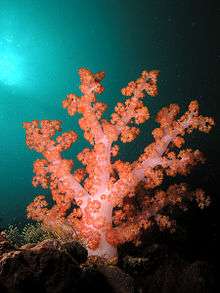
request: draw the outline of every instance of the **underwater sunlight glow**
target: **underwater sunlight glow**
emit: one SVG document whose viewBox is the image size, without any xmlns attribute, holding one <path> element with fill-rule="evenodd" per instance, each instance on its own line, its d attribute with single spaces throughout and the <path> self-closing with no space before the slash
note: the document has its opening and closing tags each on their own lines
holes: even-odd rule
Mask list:
<svg viewBox="0 0 220 293">
<path fill-rule="evenodd" d="M 0 82 L 1 82 L 6 85 L 12 86 L 13 85 L 17 85 L 22 81 L 24 76 L 23 65 L 23 60 L 21 56 L 10 50 L 6 50 L 4 51 L 0 51 Z"/>
</svg>

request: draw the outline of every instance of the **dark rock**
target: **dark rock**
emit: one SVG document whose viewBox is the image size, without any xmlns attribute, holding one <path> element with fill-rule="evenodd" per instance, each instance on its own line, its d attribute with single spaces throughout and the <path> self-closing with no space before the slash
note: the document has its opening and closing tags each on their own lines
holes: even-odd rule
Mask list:
<svg viewBox="0 0 220 293">
<path fill-rule="evenodd" d="M 26 250 L 32 248 L 34 248 L 36 245 L 36 243 L 27 243 L 29 244 L 25 244 L 18 248 L 21 250 Z"/>
<path fill-rule="evenodd" d="M 116 291 L 116 288 L 111 280 L 110 275 L 115 275 L 112 273 L 107 273 L 105 268 L 103 268 L 101 273 L 97 268 L 91 267 L 80 267 L 79 263 L 87 259 L 87 251 L 77 243 L 60 243 L 55 240 L 46 240 L 36 245 L 26 245 L 16 250 L 15 249 L 0 255 L 0 293 L 62 293 L 89 292 L 91 291 L 111 293 L 126 292 L 128 291 Z M 122 278 L 126 275 L 121 272 Z"/>
<path fill-rule="evenodd" d="M 16 248 L 11 244 L 9 244 L 11 243 L 7 240 L 5 235 L 4 232 L 1 232 L 0 235 L 0 255 L 2 255 L 2 254 L 13 250 Z"/>
<path fill-rule="evenodd" d="M 135 282 L 135 287 L 139 292 L 150 293 L 209 293 L 220 292 L 220 290 L 215 290 L 215 283 L 214 272 L 208 263 L 204 261 L 199 261 L 189 262 L 176 253 L 170 251 L 164 246 L 154 246 L 150 247 L 143 252 L 144 257 L 124 257 L 122 264 L 123 269 L 133 277 Z"/>
<path fill-rule="evenodd" d="M 94 292 L 117 293 L 131 293 L 135 292 L 150 293 L 209 293 L 220 292 L 214 290 L 215 281 L 212 269 L 208 263 L 204 261 L 193 261 L 185 260 L 178 254 L 171 251 L 164 245 L 154 245 L 144 249 L 141 255 L 127 256 L 120 260 L 119 266 L 107 265 L 104 263 L 90 263 L 87 259 L 87 251 L 77 243 L 61 243 L 55 240 L 46 240 L 36 245 L 26 245 L 16 250 L 11 247 L 7 247 L 7 241 L 3 238 L 0 242 L 4 248 L 0 254 L 0 293 L 68 293 Z"/>
<path fill-rule="evenodd" d="M 92 292 L 96 292 L 115 293 L 119 293 L 112 288 L 111 284 L 109 284 L 104 275 L 99 272 L 96 268 L 92 267 L 87 267 L 83 268 L 81 276 L 79 283 L 79 293 L 83 292 L 83 293 Z"/>
<path fill-rule="evenodd" d="M 36 244 L 33 247 L 29 248 L 33 251 L 37 251 L 39 252 L 44 251 L 50 249 L 59 249 L 61 246 L 60 242 L 56 241 L 58 240 L 52 239 L 46 239 L 41 242 Z"/>
<path fill-rule="evenodd" d="M 82 263 L 86 261 L 87 259 L 88 254 L 86 249 L 83 246 L 76 242 L 67 242 L 62 245 L 62 249 L 66 251 L 65 252 L 70 254 L 78 263 Z"/>
<path fill-rule="evenodd" d="M 179 278 L 179 293 L 189 292 L 200 293 L 209 293 L 220 292 L 219 289 L 215 288 L 215 280 L 214 275 L 215 275 L 213 267 L 210 266 L 207 262 L 201 261 L 195 261 L 195 262 L 187 266 L 186 267 Z"/>
<path fill-rule="evenodd" d="M 97 269 L 101 274 L 105 276 L 105 278 L 114 290 L 114 292 L 121 293 L 131 293 L 135 292 L 134 283 L 134 282 L 133 278 L 124 272 L 119 268 L 116 266 L 107 266 L 101 265 L 103 266 L 98 266 Z"/>
<path fill-rule="evenodd" d="M 81 272 L 81 270 L 77 262 L 71 257 L 63 251 L 53 248 L 46 248 L 44 243 L 41 247 L 40 245 L 28 250 L 19 250 L 6 253 L 0 258 L 0 286 L 12 293 L 39 292 L 52 292 L 56 293 L 67 292 L 79 292 L 77 287 Z"/>
</svg>

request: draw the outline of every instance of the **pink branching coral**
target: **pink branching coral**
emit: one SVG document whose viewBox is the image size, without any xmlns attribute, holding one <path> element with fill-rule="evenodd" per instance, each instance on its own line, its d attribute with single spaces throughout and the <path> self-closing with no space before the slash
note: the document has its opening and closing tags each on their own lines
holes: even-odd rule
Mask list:
<svg viewBox="0 0 220 293">
<path fill-rule="evenodd" d="M 172 229 L 173 221 L 166 215 L 162 211 L 164 207 L 178 206 L 185 209 L 186 199 L 195 199 L 201 209 L 209 204 L 209 199 L 201 189 L 191 192 L 184 183 L 171 185 L 166 191 L 157 188 L 164 181 L 164 176 L 187 175 L 193 166 L 204 161 L 203 155 L 199 150 L 183 149 L 185 133 L 190 133 L 195 129 L 208 133 L 214 124 L 213 118 L 199 115 L 199 106 L 197 101 L 192 101 L 183 115 L 179 115 L 180 107 L 175 103 L 161 109 L 155 118 L 160 126 L 152 131 L 154 141 L 145 148 L 143 152 L 136 161 L 130 163 L 119 160 L 111 161 L 119 152 L 118 140 L 124 143 L 133 141 L 139 133 L 138 125 L 144 122 L 150 118 L 149 109 L 143 104 L 144 95 L 156 96 L 158 92 L 157 86 L 158 70 L 144 71 L 136 81 L 129 82 L 127 86 L 121 90 L 122 94 L 128 97 L 125 102 L 118 102 L 110 121 L 101 118 L 107 107 L 106 104 L 96 100 L 96 95 L 101 93 L 105 90 L 101 83 L 104 76 L 104 72 L 93 73 L 87 69 L 79 68 L 80 88 L 82 95 L 69 94 L 63 102 L 63 106 L 68 112 L 71 117 L 77 112 L 82 114 L 79 124 L 84 133 L 85 139 L 89 141 L 92 147 L 83 149 L 76 158 L 85 166 L 73 171 L 73 161 L 65 159 L 61 156 L 62 151 L 67 150 L 77 139 L 77 134 L 73 131 L 66 132 L 54 139 L 53 138 L 56 132 L 61 130 L 61 121 L 55 120 L 48 120 L 25 122 L 24 127 L 26 131 L 26 142 L 29 148 L 33 149 L 42 154 L 43 158 L 35 161 L 34 166 L 35 175 L 32 182 L 34 186 L 40 185 L 44 188 L 50 188 L 54 204 L 51 208 L 43 195 L 38 195 L 27 208 L 28 217 L 41 222 L 52 229 L 58 229 L 74 237 L 78 235 L 84 242 L 88 250 L 89 256 L 98 256 L 108 258 L 117 257 L 117 246 L 128 241 L 137 241 L 141 231 L 149 229 L 153 223 L 157 223 L 161 229 L 167 228 Z"/>
</svg>

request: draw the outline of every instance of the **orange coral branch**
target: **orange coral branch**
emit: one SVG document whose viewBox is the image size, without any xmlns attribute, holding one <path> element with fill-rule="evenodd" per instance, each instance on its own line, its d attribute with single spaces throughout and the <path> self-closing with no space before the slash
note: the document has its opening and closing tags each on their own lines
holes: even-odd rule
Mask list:
<svg viewBox="0 0 220 293">
<path fill-rule="evenodd" d="M 89 255 L 98 255 L 104 257 L 113 257 L 117 255 L 117 245 L 129 241 L 136 241 L 142 229 L 147 229 L 155 222 L 162 228 L 172 228 L 173 223 L 167 215 L 163 215 L 162 211 L 165 206 L 172 206 L 176 205 L 185 208 L 182 198 L 195 198 L 200 208 L 208 206 L 209 200 L 201 189 L 193 193 L 188 192 L 184 184 L 171 186 L 166 192 L 160 190 L 156 192 L 151 190 L 162 183 L 165 175 L 172 176 L 178 174 L 187 175 L 195 164 L 205 161 L 202 154 L 199 150 L 181 149 L 185 142 L 184 137 L 185 133 L 191 133 L 193 129 L 208 133 L 214 125 L 213 119 L 199 115 L 199 108 L 197 100 L 191 102 L 186 113 L 178 118 L 180 107 L 175 103 L 161 109 L 157 115 L 156 120 L 160 126 L 152 131 L 154 142 L 147 146 L 137 160 L 131 163 L 118 160 L 112 163 L 111 158 L 117 155 L 119 151 L 119 145 L 111 145 L 120 139 L 124 143 L 132 141 L 136 138 L 140 131 L 137 126 L 150 118 L 149 110 L 144 104 L 143 99 L 146 94 L 154 96 L 158 93 L 157 84 L 158 70 L 144 71 L 136 81 L 131 82 L 122 90 L 122 94 L 129 97 L 124 103 L 118 102 L 109 122 L 101 117 L 108 106 L 103 103 L 97 101 L 96 96 L 104 91 L 101 81 L 104 77 L 104 72 L 92 73 L 89 69 L 81 68 L 79 71 L 81 96 L 70 93 L 62 103 L 71 117 L 77 112 L 83 115 L 78 122 L 84 133 L 84 138 L 90 142 L 93 148 L 84 148 L 77 157 L 85 167 L 72 171 L 74 165 L 73 161 L 62 158 L 62 152 L 70 148 L 77 138 L 77 134 L 73 131 L 66 132 L 54 139 L 55 132 L 61 130 L 61 122 L 57 120 L 48 120 L 25 122 L 24 127 L 26 131 L 26 142 L 28 147 L 35 150 L 43 155 L 43 159 L 38 159 L 34 164 L 34 171 L 35 175 L 32 182 L 34 186 L 40 185 L 44 188 L 50 188 L 54 204 L 50 209 L 44 196 L 40 195 L 27 207 L 28 217 L 42 222 L 52 229 L 57 229 L 71 237 L 79 236 L 84 242 L 88 249 Z M 136 197 L 140 202 L 138 209 L 133 200 Z M 136 194 L 139 186 L 143 187 L 141 195 Z M 172 147 L 180 148 L 179 152 L 174 152 Z M 149 193 L 143 193 L 144 189 Z"/>
</svg>

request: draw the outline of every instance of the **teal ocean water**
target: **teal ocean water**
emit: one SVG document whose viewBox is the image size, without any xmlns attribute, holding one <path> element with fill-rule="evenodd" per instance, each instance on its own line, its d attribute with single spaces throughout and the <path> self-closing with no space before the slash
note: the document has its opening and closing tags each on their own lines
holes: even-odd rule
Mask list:
<svg viewBox="0 0 220 293">
<path fill-rule="evenodd" d="M 21 123 L 37 119 L 62 119 L 64 130 L 72 129 L 81 134 L 76 118 L 70 118 L 60 104 L 68 93 L 73 92 L 78 93 L 79 79 L 77 73 L 78 68 L 86 67 L 95 72 L 102 70 L 107 73 L 103 84 L 107 90 L 98 98 L 109 105 L 106 117 L 112 112 L 117 101 L 123 100 L 119 90 L 130 81 L 135 79 L 143 69 L 160 69 L 159 86 L 159 95 L 154 98 L 147 98 L 146 103 L 149 107 L 153 118 L 162 106 L 176 102 L 185 107 L 190 100 L 196 98 L 200 101 L 202 113 L 213 116 L 217 115 L 216 78 L 210 67 L 216 55 L 213 49 L 213 42 L 214 37 L 210 35 L 211 11 L 205 4 L 194 5 L 189 1 L 176 1 L 180 3 L 176 6 L 174 1 L 130 1 L 117 0 L 103 1 L 99 0 L 91 1 L 87 0 L 57 1 L 28 0 L 8 1 L 0 0 L 0 166 L 0 213 L 1 225 L 26 221 L 25 206 L 31 202 L 36 194 L 48 193 L 31 185 L 33 161 L 41 156 L 25 146 L 25 134 Z M 134 160 L 151 140 L 151 130 L 155 125 L 153 120 L 141 127 L 141 133 L 136 141 L 122 146 L 120 156 L 124 160 Z M 194 135 L 188 140 L 207 154 L 217 152 L 218 146 L 217 131 L 209 135 Z M 80 166 L 75 156 L 88 143 L 80 136 L 72 149 L 64 154 L 67 158 L 74 158 L 75 166 Z"/>
</svg>

